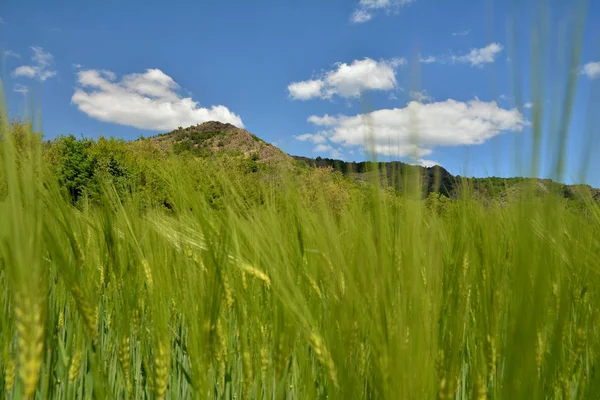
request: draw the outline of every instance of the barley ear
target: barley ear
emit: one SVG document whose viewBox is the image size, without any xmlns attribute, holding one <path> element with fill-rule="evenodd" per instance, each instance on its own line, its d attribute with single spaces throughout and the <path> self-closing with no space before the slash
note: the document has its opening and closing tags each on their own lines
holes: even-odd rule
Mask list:
<svg viewBox="0 0 600 400">
<path fill-rule="evenodd" d="M 97 321 L 97 309 L 94 307 L 92 305 L 84 295 L 83 292 L 79 286 L 75 285 L 71 291 L 72 293 L 79 311 L 84 321 L 92 342 L 92 344 L 95 348 L 98 340 Z"/>
<path fill-rule="evenodd" d="M 16 364 L 13 358 L 10 355 L 6 361 L 4 372 L 4 381 L 7 394 L 10 394 L 13 388 L 15 383 L 16 373 Z"/>
<path fill-rule="evenodd" d="M 37 387 L 40 376 L 42 362 L 43 342 L 44 329 L 42 319 L 41 305 L 36 301 L 26 296 L 18 296 L 15 306 L 15 313 L 17 325 L 18 341 L 18 347 L 19 375 L 23 384 L 23 389 L 25 398 L 32 398 Z"/>
<path fill-rule="evenodd" d="M 126 390 L 129 394 L 131 392 L 130 375 L 130 339 L 129 335 L 125 335 L 120 339 L 119 354 L 119 359 L 123 371 L 123 375 L 126 386 Z"/>
<path fill-rule="evenodd" d="M 168 383 L 169 366 L 170 358 L 170 354 L 168 348 L 163 341 L 159 341 L 154 358 L 154 375 L 155 383 L 154 387 L 155 393 L 156 398 L 160 399 L 164 399 Z"/>
</svg>

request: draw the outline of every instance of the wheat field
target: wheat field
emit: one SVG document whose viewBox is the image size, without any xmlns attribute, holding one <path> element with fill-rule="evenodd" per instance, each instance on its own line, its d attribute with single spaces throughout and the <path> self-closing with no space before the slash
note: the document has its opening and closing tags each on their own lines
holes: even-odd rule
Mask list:
<svg viewBox="0 0 600 400">
<path fill-rule="evenodd" d="M 201 184 L 179 158 L 161 162 L 159 174 L 175 208 L 140 208 L 141 192 L 119 195 L 110 181 L 103 188 L 101 202 L 73 206 L 62 196 L 57 181 L 46 169 L 41 142 L 32 134 L 23 151 L 18 151 L 7 123 L 2 126 L 2 199 L 0 203 L 0 302 L 1 390 L 5 398 L 101 399 L 308 398 L 468 398 L 487 399 L 548 398 L 596 398 L 600 391 L 598 314 L 600 207 L 585 195 L 578 208 L 556 195 L 537 196 L 533 190 L 510 203 L 486 204 L 465 194 L 458 200 L 446 203 L 394 195 L 372 183 L 360 195 L 348 196 L 338 208 L 318 193 L 333 191 L 335 178 L 326 174 L 301 185 L 289 177 L 258 187 L 261 202 L 247 203 L 249 185 L 215 166 Z M 217 208 L 199 194 L 207 184 L 220 185 L 222 204 Z"/>
<path fill-rule="evenodd" d="M 259 179 L 226 163 L 171 155 L 158 159 L 142 147 L 118 147 L 141 171 L 145 184 L 102 179 L 93 196 L 86 192 L 73 205 L 52 165 L 53 154 L 30 127 L 17 134 L 2 106 L 0 152 L 0 398 L 12 399 L 600 399 L 600 206 L 585 189 L 575 202 L 551 191 L 541 194 L 536 183 L 521 186 L 519 195 L 509 201 L 484 201 L 473 194 L 467 183 L 456 200 L 434 195 L 421 200 L 418 176 L 398 176 L 409 190 L 399 194 L 381 184 L 377 173 L 368 184 L 357 185 L 330 171 L 269 171 Z M 149 187 L 169 199 L 167 205 L 154 202 Z"/>
</svg>

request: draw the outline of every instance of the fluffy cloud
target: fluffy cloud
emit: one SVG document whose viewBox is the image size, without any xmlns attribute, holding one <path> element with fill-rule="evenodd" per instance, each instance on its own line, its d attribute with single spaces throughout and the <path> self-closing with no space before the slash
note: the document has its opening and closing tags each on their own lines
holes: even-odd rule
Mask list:
<svg viewBox="0 0 600 400">
<path fill-rule="evenodd" d="M 179 86 L 172 78 L 158 69 L 149 69 L 142 73 L 136 73 L 123 76 L 118 82 L 116 75 L 110 71 L 92 70 L 84 70 L 77 73 L 79 87 L 75 91 L 71 100 L 81 111 L 91 117 L 102 121 L 131 126 L 138 128 L 159 131 L 166 131 L 174 129 L 179 126 L 187 126 L 214 120 L 233 124 L 239 127 L 244 127 L 241 118 L 222 105 L 205 108 L 199 107 L 198 103 L 188 97 L 184 98 L 178 94 Z"/>
<path fill-rule="evenodd" d="M 401 7 L 410 4 L 416 0 L 360 0 L 358 9 L 352 14 L 351 21 L 354 23 L 363 23 L 372 19 L 374 11 L 384 11 L 389 14 L 392 11 L 397 11 Z"/>
<path fill-rule="evenodd" d="M 422 159 L 418 159 L 417 162 L 418 165 L 428 168 L 438 165 L 440 165 L 440 163 L 436 161 L 432 160 Z"/>
<path fill-rule="evenodd" d="M 319 144 L 312 150 L 315 152 L 327 152 L 332 150 L 333 149 L 332 146 L 325 144 Z"/>
<path fill-rule="evenodd" d="M 363 23 L 369 21 L 373 16 L 369 11 L 358 9 L 353 14 L 351 20 L 354 23 Z"/>
<path fill-rule="evenodd" d="M 325 73 L 318 79 L 290 83 L 287 88 L 291 99 L 305 100 L 316 97 L 325 98 L 330 98 L 334 95 L 346 98 L 358 97 L 363 92 L 367 90 L 390 90 L 396 88 L 396 68 L 406 64 L 406 59 L 399 58 L 377 61 L 368 58 L 361 60 L 355 60 L 351 64 L 343 63 L 337 63 L 334 69 Z"/>
<path fill-rule="evenodd" d="M 37 73 L 35 68 L 31 66 L 27 66 L 26 65 L 18 67 L 14 71 L 14 75 L 24 77 L 33 78 L 35 77 Z"/>
<path fill-rule="evenodd" d="M 466 102 L 461 102 L 450 99 L 446 101 L 426 104 L 413 101 L 403 108 L 384 109 L 353 116 L 342 115 L 334 117 L 327 115 L 322 117 L 310 116 L 309 121 L 326 128 L 316 133 L 300 135 L 296 139 L 329 146 L 360 147 L 365 145 L 368 133 L 373 135 L 374 151 L 381 155 L 405 157 L 410 155 L 425 165 L 430 162 L 423 158 L 432 153 L 435 147 L 442 146 L 475 145 L 480 144 L 504 131 L 522 131 L 526 123 L 518 109 L 505 109 L 498 106 L 496 102 L 483 102 L 477 99 Z M 413 141 L 417 133 L 417 142 Z"/>
<path fill-rule="evenodd" d="M 410 91 L 409 94 L 410 98 L 418 102 L 423 103 L 431 102 L 435 99 L 428 94 L 426 90 L 421 90 L 423 91 Z"/>
<path fill-rule="evenodd" d="M 472 49 L 468 54 L 460 56 L 453 56 L 452 59 L 453 61 L 463 63 L 469 63 L 473 66 L 480 67 L 487 63 L 491 63 L 495 62 L 496 56 L 503 50 L 503 46 L 498 43 L 492 43 L 487 46 L 482 48 L 476 49 Z"/>
<path fill-rule="evenodd" d="M 309 117 L 308 121 L 316 125 L 321 126 L 328 126 L 335 125 L 335 124 L 337 120 L 336 118 L 327 114 L 326 113 L 323 117 L 319 117 L 314 115 Z"/>
<path fill-rule="evenodd" d="M 588 78 L 593 79 L 600 78 L 600 61 L 598 62 L 590 62 L 584 65 L 582 69 L 581 68 L 581 73 L 587 76 Z"/>
<path fill-rule="evenodd" d="M 326 79 L 326 83 L 328 87 L 329 93 L 334 93 L 344 97 L 358 97 L 364 90 L 390 90 L 396 88 L 395 68 L 406 64 L 406 60 L 402 58 L 387 61 L 383 60 L 378 62 L 368 58 L 361 60 L 356 60 L 350 65 L 343 63 L 339 64 L 336 70 L 328 73 Z"/>
<path fill-rule="evenodd" d="M 303 100 L 307 100 L 316 97 L 320 97 L 322 94 L 322 90 L 325 83 L 321 80 L 308 80 L 306 81 L 296 82 L 292 83 L 288 86 L 288 90 L 290 95 L 293 99 Z"/>
<path fill-rule="evenodd" d="M 19 66 L 13 71 L 13 75 L 17 77 L 25 77 L 39 80 L 43 82 L 47 79 L 56 76 L 57 72 L 49 69 L 53 59 L 52 54 L 46 52 L 40 47 L 35 46 L 31 48 L 33 52 L 32 60 L 32 64 Z"/>
</svg>

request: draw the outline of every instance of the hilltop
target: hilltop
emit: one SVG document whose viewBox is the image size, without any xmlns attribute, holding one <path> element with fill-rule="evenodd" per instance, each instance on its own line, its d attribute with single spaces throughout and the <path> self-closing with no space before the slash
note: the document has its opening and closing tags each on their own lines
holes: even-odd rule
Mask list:
<svg viewBox="0 0 600 400">
<path fill-rule="evenodd" d="M 216 121 L 211 121 L 185 128 L 180 127 L 173 131 L 151 138 L 152 143 L 164 151 L 171 149 L 178 154 L 186 151 L 200 156 L 212 153 L 221 153 L 234 156 L 241 156 L 254 159 L 259 162 L 268 163 L 280 163 L 291 162 L 291 158 L 275 146 L 265 141 L 245 130 L 228 123 L 223 123 Z"/>
</svg>

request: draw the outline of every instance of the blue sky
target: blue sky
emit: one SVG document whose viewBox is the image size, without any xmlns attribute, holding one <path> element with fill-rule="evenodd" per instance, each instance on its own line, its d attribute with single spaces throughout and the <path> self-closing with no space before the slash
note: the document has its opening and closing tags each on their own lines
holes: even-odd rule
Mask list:
<svg viewBox="0 0 600 400">
<path fill-rule="evenodd" d="M 530 1 L 430 0 L 338 0 L 197 2 L 127 1 L 80 2 L 76 1 L 0 0 L 0 49 L 3 55 L 1 75 L 11 114 L 22 115 L 30 108 L 41 109 L 44 135 L 49 138 L 70 133 L 92 137 L 102 135 L 133 139 L 215 119 L 240 125 L 291 154 L 364 160 L 365 133 L 370 131 L 379 159 L 395 159 L 427 165 L 438 163 L 454 174 L 507 176 L 530 174 L 533 110 L 541 107 L 543 125 L 542 176 L 600 185 L 600 158 L 585 155 L 600 148 L 590 132 L 600 133 L 597 109 L 600 103 L 596 88 L 600 79 L 600 25 L 600 4 L 591 0 L 582 15 L 579 1 L 546 1 L 544 7 L 532 6 Z M 577 84 L 566 144 L 566 176 L 556 176 L 554 169 L 557 133 L 565 108 L 563 100 L 569 77 Z M 540 39 L 539 46 L 531 46 L 534 31 Z M 579 57 L 573 62 L 572 49 L 581 47 Z M 576 31 L 583 20 L 585 27 L 579 40 Z"/>
</svg>

